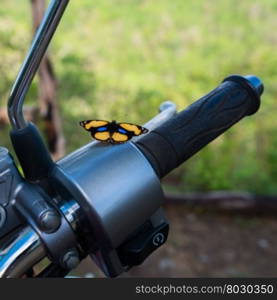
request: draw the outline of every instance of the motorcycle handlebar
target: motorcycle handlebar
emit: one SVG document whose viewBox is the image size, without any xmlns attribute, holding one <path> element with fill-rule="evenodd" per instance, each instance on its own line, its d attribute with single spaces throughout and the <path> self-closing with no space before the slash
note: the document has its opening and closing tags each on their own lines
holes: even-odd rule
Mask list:
<svg viewBox="0 0 277 300">
<path fill-rule="evenodd" d="M 250 75 L 245 77 L 237 75 L 227 77 L 216 89 L 192 104 L 187 108 L 168 120 L 159 127 L 137 141 L 136 144 L 147 158 L 160 178 L 166 175 L 181 164 L 206 145 L 244 117 L 253 114 L 259 109 L 260 103 L 260 96 L 263 91 L 263 84 L 257 77 Z"/>
<path fill-rule="evenodd" d="M 260 101 L 260 96 L 263 91 L 263 86 L 261 82 L 257 77 L 251 76 L 244 77 L 235 75 L 226 78 L 220 86 L 179 113 L 175 115 L 175 106 L 170 103 L 165 103 L 166 109 L 147 124 L 151 131 L 146 135 L 134 141 L 148 159 L 159 176 L 161 178 L 186 160 L 203 147 L 245 116 L 253 114 L 259 109 Z M 47 254 L 36 233 L 31 228 L 27 227 L 19 230 L 17 234 L 13 235 L 12 239 L 0 246 L 0 277 L 16 277 L 20 276 L 35 263 L 42 259 Z M 70 223 L 74 221 L 73 214 L 74 210 L 71 206 L 68 208 L 60 207 L 61 211 L 65 214 Z"/>
</svg>

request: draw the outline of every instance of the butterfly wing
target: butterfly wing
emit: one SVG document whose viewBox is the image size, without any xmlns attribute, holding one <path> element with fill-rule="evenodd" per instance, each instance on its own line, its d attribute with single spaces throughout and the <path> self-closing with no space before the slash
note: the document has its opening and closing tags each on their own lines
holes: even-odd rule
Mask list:
<svg viewBox="0 0 277 300">
<path fill-rule="evenodd" d="M 102 141 L 108 141 L 110 140 L 110 136 L 109 127 L 110 122 L 103 120 L 84 120 L 86 121 L 81 121 L 79 124 L 86 130 L 90 132 L 92 137 L 97 140 Z"/>
<path fill-rule="evenodd" d="M 104 141 L 102 142 L 106 141 L 104 142 L 110 141 L 110 132 L 108 131 L 102 131 L 104 132 L 99 132 L 91 133 L 91 136 L 95 139 L 99 141 Z"/>
<path fill-rule="evenodd" d="M 111 143 L 115 143 L 114 144 L 118 143 L 122 143 L 126 142 L 132 138 L 133 136 L 137 136 L 147 132 L 149 131 L 145 128 L 138 125 L 133 124 L 129 123 L 117 123 L 115 132 L 111 135 Z"/>
<path fill-rule="evenodd" d="M 103 120 L 84 120 L 86 121 L 82 121 L 79 123 L 85 130 L 90 131 L 94 129 L 96 129 L 100 127 L 107 126 L 110 122 Z"/>
<path fill-rule="evenodd" d="M 131 139 L 133 135 L 130 135 L 130 134 L 126 132 L 127 133 L 122 133 L 115 131 L 117 132 L 114 132 L 111 136 L 111 143 L 115 144 L 118 143 L 122 143 L 126 142 Z"/>
<path fill-rule="evenodd" d="M 137 125 L 129 123 L 118 123 L 119 127 L 123 129 L 124 130 L 125 130 L 130 133 L 133 133 L 133 135 L 138 136 L 140 135 L 148 132 L 148 129 L 145 128 L 139 125 Z"/>
<path fill-rule="evenodd" d="M 149 131 L 142 126 L 129 123 L 115 123 L 114 120 L 111 124 L 109 121 L 101 120 L 86 120 L 80 122 L 80 126 L 81 126 L 86 130 L 90 132 L 92 137 L 97 140 L 109 142 L 113 144 L 117 144 L 126 142 L 134 136 L 138 136 Z"/>
</svg>

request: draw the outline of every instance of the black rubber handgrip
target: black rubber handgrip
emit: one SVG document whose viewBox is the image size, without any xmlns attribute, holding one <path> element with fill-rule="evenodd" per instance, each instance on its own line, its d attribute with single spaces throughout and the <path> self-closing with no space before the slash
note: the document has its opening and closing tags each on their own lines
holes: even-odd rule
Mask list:
<svg viewBox="0 0 277 300">
<path fill-rule="evenodd" d="M 221 85 L 214 90 L 171 118 L 162 125 L 149 133 L 136 142 L 136 144 L 148 159 L 158 175 L 161 178 L 177 167 L 202 148 L 221 134 L 245 116 L 250 115 L 256 112 L 260 105 L 260 95 L 263 91 L 263 86 L 257 77 L 251 76 L 243 77 L 236 74 L 225 79 Z"/>
<path fill-rule="evenodd" d="M 55 165 L 46 146 L 43 141 L 41 136 L 38 130 L 34 124 L 30 123 L 23 129 L 12 130 L 10 133 L 11 140 L 16 154 L 23 170 L 25 176 L 27 180 L 33 182 L 42 180 L 47 178 L 49 173 Z"/>
</svg>

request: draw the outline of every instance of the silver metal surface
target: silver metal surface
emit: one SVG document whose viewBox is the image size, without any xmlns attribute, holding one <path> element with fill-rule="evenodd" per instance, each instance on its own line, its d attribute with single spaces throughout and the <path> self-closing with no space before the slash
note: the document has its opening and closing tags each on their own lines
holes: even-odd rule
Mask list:
<svg viewBox="0 0 277 300">
<path fill-rule="evenodd" d="M 1 228 L 5 223 L 6 219 L 6 212 L 4 207 L 0 204 L 0 230 Z"/>
<path fill-rule="evenodd" d="M 24 62 L 20 70 L 12 89 L 9 100 L 8 105 L 8 112 L 11 124 L 14 128 L 18 129 L 26 127 L 26 122 L 24 118 L 22 109 L 24 100 L 33 79 L 37 71 L 41 61 L 64 12 L 69 0 L 52 0 L 47 11 L 43 20 L 34 38 L 33 42 Z"/>
<path fill-rule="evenodd" d="M 26 227 L 21 229 L 15 233 L 5 242 L 1 241 L 0 250 L 0 278 L 16 277 L 20 277 L 30 268 L 38 262 L 46 255 L 44 247 L 41 244 L 38 236 L 30 227 Z"/>
<path fill-rule="evenodd" d="M 73 230 L 75 231 L 77 228 L 78 216 L 80 208 L 79 204 L 74 200 L 72 199 L 73 200 L 66 201 L 59 206 L 60 210 L 63 214 L 67 220 L 70 224 Z"/>
<path fill-rule="evenodd" d="M 9 155 L 9 153 L 8 149 L 4 147 L 0 147 L 0 163 L 2 163 L 2 161 L 6 159 Z"/>
<path fill-rule="evenodd" d="M 147 160 L 139 150 L 131 143 L 127 143 L 114 146 L 96 142 L 92 142 L 69 155 L 57 163 L 72 181 L 74 185 L 78 187 L 90 208 L 92 218 L 98 219 L 105 233 L 114 248 L 118 247 L 126 238 L 131 233 L 156 211 L 161 205 L 164 198 L 160 183 L 153 169 Z"/>
<path fill-rule="evenodd" d="M 257 76 L 253 75 L 246 75 L 248 76 L 244 76 L 256 90 L 259 95 L 263 95 L 262 94 L 264 90 L 264 87 L 262 82 Z"/>
<path fill-rule="evenodd" d="M 176 114 L 176 104 L 173 102 L 168 100 L 161 103 L 159 109 L 159 113 L 153 118 L 143 125 L 146 128 L 150 131 L 153 130 L 161 125 Z M 137 141 L 145 135 L 141 135 L 141 136 L 134 137 L 132 138 L 132 142 L 136 142 Z"/>
<path fill-rule="evenodd" d="M 176 114 L 176 105 L 174 102 L 170 101 L 166 101 L 162 103 L 161 102 L 159 109 L 159 114 L 156 115 L 156 116 L 146 123 L 144 125 L 147 129 L 152 130 L 157 127 L 159 126 L 166 121 Z"/>
<path fill-rule="evenodd" d="M 17 186 L 21 183 L 22 179 L 15 165 L 12 157 L 9 153 L 7 149 L 3 147 L 0 147 L 0 184 L 1 182 L 0 189 L 0 204 L 2 204 L 2 206 L 7 207 L 7 206 L 11 200 L 12 195 Z"/>
</svg>

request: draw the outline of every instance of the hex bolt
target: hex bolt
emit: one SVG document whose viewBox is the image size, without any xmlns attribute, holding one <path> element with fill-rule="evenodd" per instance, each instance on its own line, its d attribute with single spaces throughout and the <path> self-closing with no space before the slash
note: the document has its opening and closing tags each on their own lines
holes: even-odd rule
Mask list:
<svg viewBox="0 0 277 300">
<path fill-rule="evenodd" d="M 43 231 L 47 233 L 51 233 L 56 231 L 59 227 L 61 223 L 61 219 L 57 212 L 53 210 L 48 210 L 42 214 L 39 220 L 40 228 Z"/>
<path fill-rule="evenodd" d="M 3 206 L 1 204 L 0 207 L 0 230 L 1 228 L 5 223 L 6 219 L 6 212 Z"/>
<path fill-rule="evenodd" d="M 71 249 L 66 253 L 62 259 L 62 265 L 67 269 L 71 270 L 77 267 L 80 262 L 79 254 L 78 253 L 75 249 Z"/>
</svg>

